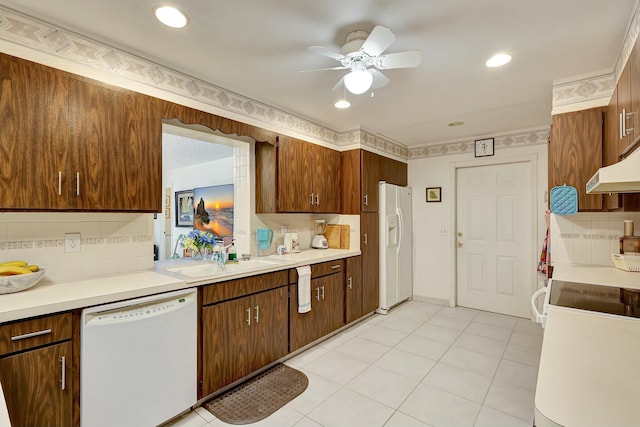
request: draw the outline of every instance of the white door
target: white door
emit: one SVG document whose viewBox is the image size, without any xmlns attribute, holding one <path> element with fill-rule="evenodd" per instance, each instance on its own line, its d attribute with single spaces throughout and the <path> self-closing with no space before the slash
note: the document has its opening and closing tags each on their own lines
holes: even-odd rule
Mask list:
<svg viewBox="0 0 640 427">
<path fill-rule="evenodd" d="M 535 267 L 532 261 L 532 210 L 531 165 L 528 161 L 515 163 L 463 168 L 456 169 L 457 200 L 456 204 L 457 216 L 456 233 L 457 255 L 457 305 L 527 318 L 530 314 L 529 301 L 532 288 L 532 271 Z"/>
</svg>

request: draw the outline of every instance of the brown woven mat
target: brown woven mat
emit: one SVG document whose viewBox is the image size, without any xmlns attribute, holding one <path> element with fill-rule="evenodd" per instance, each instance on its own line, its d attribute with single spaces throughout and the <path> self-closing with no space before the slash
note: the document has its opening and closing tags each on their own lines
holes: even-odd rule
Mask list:
<svg viewBox="0 0 640 427">
<path fill-rule="evenodd" d="M 254 423 L 267 417 L 303 392 L 308 387 L 308 379 L 304 373 L 283 364 L 279 364 L 270 369 L 201 405 L 223 422 L 236 425 Z"/>
</svg>

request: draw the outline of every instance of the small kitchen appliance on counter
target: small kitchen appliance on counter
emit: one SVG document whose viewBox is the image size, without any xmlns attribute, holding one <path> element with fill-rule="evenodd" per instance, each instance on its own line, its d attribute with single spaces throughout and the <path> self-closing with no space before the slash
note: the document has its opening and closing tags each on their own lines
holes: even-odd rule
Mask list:
<svg viewBox="0 0 640 427">
<path fill-rule="evenodd" d="M 257 250 L 257 255 L 260 256 L 269 255 L 270 250 L 274 235 L 273 230 L 266 228 L 259 228 L 256 230 Z"/>
<path fill-rule="evenodd" d="M 329 247 L 327 239 L 323 235 L 326 229 L 326 225 L 324 220 L 314 220 L 315 224 L 315 236 L 313 237 L 311 247 L 319 249 L 326 249 Z"/>
</svg>

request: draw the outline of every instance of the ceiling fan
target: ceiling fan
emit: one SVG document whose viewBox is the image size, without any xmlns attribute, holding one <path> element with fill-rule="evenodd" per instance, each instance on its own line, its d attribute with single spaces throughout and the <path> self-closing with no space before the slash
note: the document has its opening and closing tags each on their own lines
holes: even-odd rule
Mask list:
<svg viewBox="0 0 640 427">
<path fill-rule="evenodd" d="M 366 92 L 370 89 L 376 89 L 384 86 L 391 81 L 379 70 L 417 67 L 421 61 L 421 52 L 417 50 L 386 54 L 382 54 L 395 40 L 395 36 L 388 28 L 381 26 L 375 26 L 371 33 L 361 30 L 352 31 L 346 35 L 346 42 L 339 53 L 322 46 L 308 46 L 308 51 L 320 54 L 334 59 L 340 62 L 341 66 L 312 71 L 331 70 L 341 70 L 346 69 L 351 70 L 334 87 L 334 89 L 344 84 L 347 90 L 354 94 L 361 94 Z"/>
</svg>

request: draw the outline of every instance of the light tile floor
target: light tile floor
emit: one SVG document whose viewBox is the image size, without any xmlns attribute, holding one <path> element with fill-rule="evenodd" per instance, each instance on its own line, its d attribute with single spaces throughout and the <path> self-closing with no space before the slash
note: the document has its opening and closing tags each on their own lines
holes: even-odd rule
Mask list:
<svg viewBox="0 0 640 427">
<path fill-rule="evenodd" d="M 304 372 L 309 377 L 309 385 L 303 394 L 263 421 L 250 425 L 257 427 L 374 427 L 378 426 L 393 427 L 530 427 L 533 421 L 534 393 L 542 343 L 542 328 L 528 320 L 463 308 L 451 308 L 412 300 L 399 306 L 386 315 L 375 315 L 287 361 L 289 365 Z M 222 427 L 230 425 L 218 420 L 206 410 L 199 408 L 172 422 L 171 427 Z"/>
</svg>

